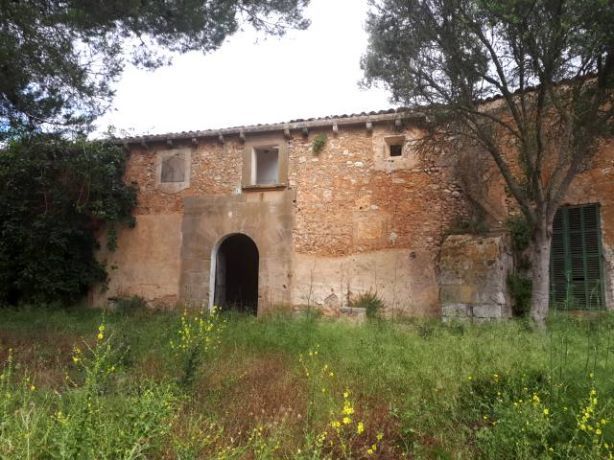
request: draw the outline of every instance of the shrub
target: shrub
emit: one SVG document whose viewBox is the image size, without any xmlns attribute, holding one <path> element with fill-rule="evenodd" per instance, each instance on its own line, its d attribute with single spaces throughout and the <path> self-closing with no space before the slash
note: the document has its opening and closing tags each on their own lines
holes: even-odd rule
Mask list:
<svg viewBox="0 0 614 460">
<path fill-rule="evenodd" d="M 381 311 L 384 307 L 383 301 L 379 298 L 377 294 L 369 291 L 361 294 L 351 302 L 351 306 L 355 308 L 364 308 L 367 318 L 372 319 L 378 318 Z"/>
<path fill-rule="evenodd" d="M 312 146 L 312 150 L 314 155 L 318 155 L 324 148 L 327 142 L 327 138 L 326 134 L 322 133 L 320 133 L 313 139 Z"/>
</svg>

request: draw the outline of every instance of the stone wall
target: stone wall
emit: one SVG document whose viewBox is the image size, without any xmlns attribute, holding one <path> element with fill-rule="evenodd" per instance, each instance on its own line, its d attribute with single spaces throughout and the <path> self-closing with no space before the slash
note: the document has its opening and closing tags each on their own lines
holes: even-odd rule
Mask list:
<svg viewBox="0 0 614 460">
<path fill-rule="evenodd" d="M 507 290 L 507 276 L 513 269 L 513 257 L 508 236 L 504 234 L 484 236 L 474 235 L 449 235 L 442 244 L 439 268 L 440 297 L 443 319 L 472 319 L 478 321 L 482 320 L 506 318 L 511 316 L 511 304 Z"/>
<path fill-rule="evenodd" d="M 610 140 L 601 144 L 596 155 L 586 169 L 575 177 L 561 205 L 578 205 L 596 203 L 600 203 L 601 234 L 602 238 L 606 304 L 609 309 L 614 309 L 614 141 Z M 488 177 L 486 191 L 482 198 L 486 209 L 490 210 L 489 220 L 493 227 L 504 228 L 505 220 L 510 213 L 517 212 L 517 207 L 514 200 L 507 190 L 492 159 L 483 153 L 479 158 L 478 177 L 473 178 L 476 183 L 482 185 L 481 177 Z"/>
<path fill-rule="evenodd" d="M 106 297 L 137 294 L 154 301 L 188 299 L 206 303 L 210 301 L 212 253 L 217 242 L 227 234 L 245 233 L 254 239 L 262 255 L 260 281 L 261 307 L 277 304 L 311 304 L 334 309 L 348 305 L 355 296 L 365 292 L 377 292 L 390 308 L 414 314 L 439 314 L 436 260 L 443 235 L 456 215 L 464 209 L 465 203 L 457 184 L 450 180 L 449 169 L 442 158 L 423 159 L 408 145 L 400 157 L 388 157 L 385 137 L 404 135 L 410 140 L 418 134 L 414 126 L 408 125 L 399 130 L 390 122 L 367 130 L 365 126 L 345 127 L 335 134 L 328 130 L 312 130 L 307 137 L 297 130 L 288 138 L 279 133 L 248 137 L 244 142 L 237 137 L 227 137 L 223 143 L 213 138 L 199 139 L 197 143 L 156 144 L 132 147 L 125 180 L 138 184 L 137 229 L 120 231 L 118 252 L 100 254 L 109 267 L 113 267 L 109 290 L 95 295 L 95 303 L 102 303 Z M 253 190 L 242 188 L 246 147 L 272 139 L 287 147 L 287 189 Z M 175 152 L 183 152 L 191 167 L 185 182 L 177 185 L 160 184 L 160 162 Z M 327 144 L 317 156 L 312 150 L 313 138 L 323 132 L 327 135 Z"/>
<path fill-rule="evenodd" d="M 342 130 L 336 136 L 329 132 L 327 144 L 318 156 L 311 152 L 311 140 L 315 133 L 306 139 L 293 137 L 290 149 L 290 185 L 297 190 L 296 224 L 294 229 L 295 269 L 293 303 L 303 303 L 309 291 L 311 303 L 329 308 L 333 305 L 345 306 L 357 295 L 368 291 L 377 292 L 389 308 L 413 314 L 439 314 L 439 307 L 436 274 L 436 261 L 441 241 L 451 222 L 466 207 L 458 187 L 451 179 L 445 158 L 422 158 L 409 142 L 401 157 L 389 157 L 385 147 L 384 137 L 398 134 L 391 125 L 376 127 L 371 134 L 362 127 Z M 401 132 L 411 141 L 418 133 L 410 127 Z"/>
<path fill-rule="evenodd" d="M 181 232 L 183 239 L 181 251 L 181 297 L 186 300 L 212 305 L 213 299 L 211 288 L 214 282 L 212 267 L 219 244 L 226 236 L 239 233 L 249 236 L 257 246 L 259 254 L 259 311 L 262 312 L 269 307 L 290 304 L 292 284 L 292 233 L 294 192 L 289 189 L 272 192 L 250 192 L 229 197 L 223 196 L 214 197 L 210 196 L 186 198 L 184 202 L 185 209 Z"/>
<path fill-rule="evenodd" d="M 110 297 L 138 294 L 153 302 L 172 303 L 183 300 L 210 303 L 212 255 L 218 242 L 230 233 L 246 233 L 256 242 L 261 256 L 259 297 L 261 309 L 280 304 L 313 304 L 334 313 L 362 292 L 376 292 L 390 309 L 413 315 L 440 315 L 438 259 L 444 238 L 455 219 L 469 216 L 470 210 L 452 160 L 458 152 L 435 151 L 424 157 L 412 145 L 419 132 L 411 122 L 400 127 L 387 120 L 367 129 L 364 124 L 342 127 L 335 134 L 330 128 L 311 129 L 307 136 L 299 130 L 253 135 L 226 135 L 222 141 L 212 137 L 149 143 L 145 146 L 131 143 L 126 180 L 138 184 L 137 228 L 121 230 L 116 253 L 100 252 L 111 274 L 107 291 L 94 290 L 91 300 L 98 305 Z M 610 305 L 613 297 L 611 277 L 614 272 L 614 159 L 612 143 L 603 146 L 593 168 L 577 177 L 566 203 L 600 202 Z M 284 186 L 268 188 L 245 188 L 246 155 L 252 145 L 272 141 L 284 147 Z M 483 157 L 478 168 L 488 186 L 486 200 L 496 226 L 502 224 L 513 203 L 488 157 Z M 160 184 L 160 161 L 179 152 L 191 168 L 183 183 Z M 389 157 L 386 139 L 401 135 L 408 139 L 401 157 Z M 319 155 L 312 152 L 313 138 L 324 132 L 328 140 Z"/>
</svg>

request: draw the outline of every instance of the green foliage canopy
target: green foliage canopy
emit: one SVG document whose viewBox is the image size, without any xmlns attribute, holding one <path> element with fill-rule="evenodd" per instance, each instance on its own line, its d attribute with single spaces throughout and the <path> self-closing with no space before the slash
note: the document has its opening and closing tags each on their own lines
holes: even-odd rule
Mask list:
<svg viewBox="0 0 614 460">
<path fill-rule="evenodd" d="M 124 183 L 125 153 L 118 146 L 104 142 L 68 141 L 56 135 L 39 135 L 11 142 L 0 154 L 0 304 L 15 304 L 27 302 L 61 302 L 67 304 L 80 300 L 92 284 L 106 281 L 106 270 L 93 256 L 98 244 L 96 236 L 104 227 L 109 229 L 109 247 L 114 250 L 116 225 L 133 223 L 132 210 L 136 202 L 136 189 Z"/>
<path fill-rule="evenodd" d="M 309 0 L 106 0 L 102 1 L 80 0 L 0 0 L 0 133 L 51 125 L 53 130 L 83 128 L 103 112 L 113 94 L 112 83 L 119 76 L 127 61 L 146 67 L 156 67 L 168 62 L 170 54 L 198 50 L 208 52 L 217 48 L 244 23 L 270 34 L 281 35 L 288 28 L 305 28 L 309 24 L 301 15 Z"/>
<path fill-rule="evenodd" d="M 391 91 L 395 100 L 425 109 L 437 121 L 448 121 L 437 126 L 448 134 L 476 143 L 493 157 L 511 193 L 532 226 L 539 226 L 552 220 L 560 202 L 574 176 L 585 168 L 595 152 L 600 139 L 610 134 L 614 112 L 612 97 L 614 79 L 614 2 L 605 0 L 376 0 L 368 21 L 370 37 L 369 47 L 362 63 L 368 83 L 381 82 Z M 524 168 L 519 176 L 500 147 L 501 140 L 506 135 L 516 150 L 515 160 Z M 492 97 L 500 97 L 504 110 L 485 110 L 480 102 Z M 545 181 L 545 160 L 552 152 L 557 165 Z"/>
<path fill-rule="evenodd" d="M 472 151 L 490 156 L 531 229 L 532 273 L 533 280 L 532 319 L 543 326 L 549 303 L 549 260 L 554 216 L 575 177 L 587 169 L 598 150 L 599 142 L 612 134 L 614 113 L 614 1 L 603 0 L 372 0 L 373 7 L 367 25 L 370 36 L 369 47 L 362 61 L 367 83 L 383 83 L 392 93 L 395 100 L 423 110 L 433 122 L 423 144 L 437 141 L 458 152 Z M 497 98 L 493 104 L 483 104 L 491 98 Z"/>
</svg>

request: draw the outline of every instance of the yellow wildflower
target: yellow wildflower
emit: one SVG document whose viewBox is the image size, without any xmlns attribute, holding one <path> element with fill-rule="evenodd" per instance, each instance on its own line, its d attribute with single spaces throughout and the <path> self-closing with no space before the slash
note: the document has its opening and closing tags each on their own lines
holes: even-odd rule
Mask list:
<svg viewBox="0 0 614 460">
<path fill-rule="evenodd" d="M 346 416 L 347 417 L 343 417 L 342 422 L 346 425 L 351 423 L 351 418 Z"/>
<path fill-rule="evenodd" d="M 358 422 L 357 427 L 357 434 L 361 435 L 364 431 L 364 426 L 363 422 Z"/>
<path fill-rule="evenodd" d="M 342 411 L 342 414 L 346 415 L 350 415 L 354 414 L 354 410 L 352 406 L 350 404 L 346 403 L 345 405 L 344 403 L 344 407 Z"/>
</svg>

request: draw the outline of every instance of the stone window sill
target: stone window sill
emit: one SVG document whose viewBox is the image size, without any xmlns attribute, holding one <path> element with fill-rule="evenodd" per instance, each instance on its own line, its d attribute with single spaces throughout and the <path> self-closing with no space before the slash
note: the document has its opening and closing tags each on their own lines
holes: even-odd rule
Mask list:
<svg viewBox="0 0 614 460">
<path fill-rule="evenodd" d="M 278 190 L 282 190 L 287 188 L 287 184 L 265 184 L 263 185 L 243 185 L 242 188 L 243 191 L 257 191 Z"/>
</svg>

